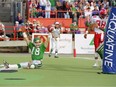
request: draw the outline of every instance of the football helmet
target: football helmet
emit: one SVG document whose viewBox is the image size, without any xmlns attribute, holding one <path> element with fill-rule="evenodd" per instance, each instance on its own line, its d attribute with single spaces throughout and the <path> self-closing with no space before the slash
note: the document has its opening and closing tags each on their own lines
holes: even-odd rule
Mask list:
<svg viewBox="0 0 116 87">
<path fill-rule="evenodd" d="M 42 42 L 40 38 L 36 37 L 36 39 L 35 37 L 33 41 L 35 46 L 38 47 L 40 46 Z"/>
<path fill-rule="evenodd" d="M 100 12 L 100 17 L 104 18 L 107 14 L 106 10 L 104 9 L 103 8 Z"/>
</svg>

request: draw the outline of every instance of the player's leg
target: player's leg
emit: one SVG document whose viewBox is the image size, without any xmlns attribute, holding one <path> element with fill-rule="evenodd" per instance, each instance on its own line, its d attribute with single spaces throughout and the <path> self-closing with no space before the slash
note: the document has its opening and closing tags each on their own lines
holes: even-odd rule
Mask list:
<svg viewBox="0 0 116 87">
<path fill-rule="evenodd" d="M 28 62 L 23 62 L 18 64 L 14 64 L 18 66 L 18 68 L 28 69 L 32 69 L 37 68 L 42 66 L 42 61 L 40 60 L 36 60 Z M 9 65 L 9 67 L 10 67 L 10 66 Z"/>
<path fill-rule="evenodd" d="M 104 47 L 104 42 L 102 42 L 96 50 L 96 51 L 100 56 L 101 59 L 103 59 L 103 55 Z"/>
<path fill-rule="evenodd" d="M 36 60 L 28 62 L 24 62 L 17 64 L 10 64 L 5 61 L 4 60 L 4 65 L 0 68 L 0 72 L 3 71 L 14 71 L 14 70 L 16 71 L 20 68 L 31 69 L 38 68 L 42 66 L 42 61 L 40 60 Z"/>
<path fill-rule="evenodd" d="M 103 40 L 102 40 L 99 46 L 96 50 L 96 51 L 99 55 L 101 59 L 101 65 L 100 65 L 102 69 L 103 60 L 104 56 L 104 54 L 103 56 L 104 50 L 104 44 Z"/>
<path fill-rule="evenodd" d="M 32 63 L 31 61 L 29 62 L 22 62 L 18 64 L 17 64 L 19 68 L 29 69 Z"/>
<path fill-rule="evenodd" d="M 50 39 L 51 43 L 51 47 L 49 55 L 49 57 L 51 57 L 53 50 L 54 42 L 54 38 L 51 37 L 51 41 Z"/>
<path fill-rule="evenodd" d="M 0 67 L 0 72 L 5 71 L 3 72 L 7 72 L 8 70 L 8 72 L 13 71 L 17 71 L 18 69 L 18 65 L 16 64 L 12 64 L 12 65 L 8 63 L 5 61 L 3 61 L 3 65 L 1 69 Z"/>
<path fill-rule="evenodd" d="M 58 58 L 58 47 L 59 39 L 58 37 L 56 42 L 55 40 L 55 58 Z"/>
<path fill-rule="evenodd" d="M 101 33 L 101 34 L 100 38 L 101 36 L 100 40 L 99 44 L 100 43 L 96 50 L 96 52 L 100 55 L 101 59 L 103 59 L 103 55 L 104 47 L 104 33 Z"/>
<path fill-rule="evenodd" d="M 18 68 L 29 69 L 34 69 L 36 67 L 33 62 L 34 61 L 29 61 L 31 62 L 22 62 L 18 64 L 17 63 Z"/>
<path fill-rule="evenodd" d="M 42 66 L 42 60 L 33 60 L 32 63 L 33 64 L 29 67 L 33 69 L 34 67 L 36 69 Z"/>
<path fill-rule="evenodd" d="M 97 54 L 96 50 L 98 47 L 100 43 L 99 42 L 100 34 L 95 33 L 94 40 L 95 52 L 95 62 L 93 66 L 94 67 L 98 67 L 99 66 L 98 63 L 98 52 Z"/>
<path fill-rule="evenodd" d="M 93 66 L 94 67 L 98 67 L 99 66 L 98 61 L 98 54 L 99 53 L 95 52 L 95 62 Z"/>
<path fill-rule="evenodd" d="M 30 62 L 24 62 L 17 64 L 9 64 L 8 62 L 4 61 L 3 63 L 5 68 L 9 69 L 13 69 L 14 67 L 14 69 L 23 68 L 29 68 L 32 63 Z"/>
</svg>

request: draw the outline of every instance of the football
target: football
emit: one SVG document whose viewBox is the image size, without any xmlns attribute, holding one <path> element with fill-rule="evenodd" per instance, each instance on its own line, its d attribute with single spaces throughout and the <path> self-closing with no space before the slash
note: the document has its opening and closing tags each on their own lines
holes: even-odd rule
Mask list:
<svg viewBox="0 0 116 87">
<path fill-rule="evenodd" d="M 49 32 L 53 32 L 51 31 L 55 28 L 54 27 L 50 25 L 47 27 Z"/>
</svg>

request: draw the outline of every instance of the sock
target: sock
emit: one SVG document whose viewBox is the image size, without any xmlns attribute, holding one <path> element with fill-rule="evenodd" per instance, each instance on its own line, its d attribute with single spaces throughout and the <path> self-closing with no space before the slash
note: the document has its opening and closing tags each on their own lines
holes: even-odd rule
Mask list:
<svg viewBox="0 0 116 87">
<path fill-rule="evenodd" d="M 58 51 L 56 49 L 55 54 L 56 57 L 58 55 Z"/>
<path fill-rule="evenodd" d="M 15 70 L 18 70 L 18 65 L 16 64 L 12 64 L 14 65 L 9 65 L 9 69 L 13 70 L 11 69 Z"/>
<path fill-rule="evenodd" d="M 17 64 L 18 68 L 21 68 L 21 65 L 19 64 Z"/>
<path fill-rule="evenodd" d="M 95 59 L 95 63 L 98 64 L 98 59 Z"/>
<path fill-rule="evenodd" d="M 18 67 L 23 68 L 28 68 L 29 66 L 29 62 L 23 62 L 19 64 L 18 63 Z"/>
<path fill-rule="evenodd" d="M 50 55 L 52 53 L 53 49 L 51 49 L 50 51 Z"/>
</svg>

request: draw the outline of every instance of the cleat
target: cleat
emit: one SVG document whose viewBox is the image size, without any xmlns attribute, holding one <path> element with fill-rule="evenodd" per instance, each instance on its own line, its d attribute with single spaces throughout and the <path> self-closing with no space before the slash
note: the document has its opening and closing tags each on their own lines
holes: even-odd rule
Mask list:
<svg viewBox="0 0 116 87">
<path fill-rule="evenodd" d="M 51 54 L 49 54 L 49 57 L 51 57 Z"/>
<path fill-rule="evenodd" d="M 28 63 L 27 69 L 30 69 L 32 64 L 33 63 L 29 62 Z"/>
<path fill-rule="evenodd" d="M 96 62 L 93 66 L 94 67 L 98 67 L 99 66 Z"/>
<path fill-rule="evenodd" d="M 60 58 L 58 56 L 54 56 L 54 58 Z"/>
<path fill-rule="evenodd" d="M 3 61 L 4 66 L 5 68 L 9 68 L 9 63 L 5 61 Z"/>
<path fill-rule="evenodd" d="M 42 62 L 41 64 L 35 65 L 35 69 L 37 69 L 41 67 L 42 67 Z"/>
</svg>

